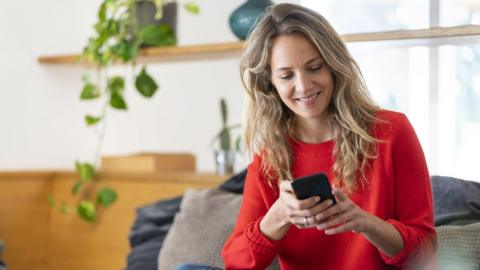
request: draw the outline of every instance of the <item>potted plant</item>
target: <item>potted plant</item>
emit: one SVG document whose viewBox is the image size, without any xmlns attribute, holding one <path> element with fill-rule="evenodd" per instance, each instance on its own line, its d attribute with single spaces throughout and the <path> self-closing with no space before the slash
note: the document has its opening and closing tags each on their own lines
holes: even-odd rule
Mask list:
<svg viewBox="0 0 480 270">
<path fill-rule="evenodd" d="M 178 2 L 169 0 L 103 0 L 98 11 L 98 21 L 94 24 L 95 34 L 88 41 L 83 51 L 81 60 L 95 67 L 95 80 L 89 73 L 83 76 L 84 85 L 79 98 L 84 101 L 95 100 L 100 100 L 102 104 L 101 112 L 95 115 L 89 114 L 84 117 L 86 125 L 97 129 L 98 142 L 92 162 L 76 162 L 76 171 L 78 175 L 78 179 L 72 187 L 72 195 L 79 195 L 78 205 L 72 207 L 63 202 L 59 205 L 51 195 L 48 199 L 51 205 L 63 213 L 75 212 L 86 221 L 95 222 L 97 218 L 98 209 L 110 206 L 117 198 L 117 194 L 114 189 L 107 187 L 97 188 L 100 177 L 97 171 L 103 140 L 105 136 L 106 116 L 110 108 L 118 110 L 127 110 L 128 106 L 123 94 L 126 90 L 125 75 L 114 75 L 109 72 L 111 64 L 120 63 L 131 66 L 134 87 L 138 93 L 146 98 L 152 98 L 159 86 L 148 72 L 144 64 L 140 69 L 136 66 L 140 48 L 144 46 L 170 46 L 176 44 L 175 34 L 171 25 L 160 23 L 166 6 Z M 143 11 L 148 4 L 156 9 L 154 13 L 155 18 L 142 18 L 146 15 L 139 11 L 140 7 Z M 199 12 L 198 6 L 193 3 L 185 3 L 186 10 L 194 14 Z"/>
<path fill-rule="evenodd" d="M 241 146 L 241 138 L 242 137 L 238 136 L 234 144 L 231 137 L 231 131 L 234 129 L 240 128 L 239 124 L 232 125 L 228 125 L 228 110 L 226 102 L 223 96 L 220 100 L 220 109 L 222 125 L 220 130 L 214 138 L 212 142 L 219 140 L 219 148 L 214 151 L 215 162 L 216 166 L 216 174 L 233 174 L 236 160 L 236 156 L 237 152 L 240 152 Z"/>
</svg>

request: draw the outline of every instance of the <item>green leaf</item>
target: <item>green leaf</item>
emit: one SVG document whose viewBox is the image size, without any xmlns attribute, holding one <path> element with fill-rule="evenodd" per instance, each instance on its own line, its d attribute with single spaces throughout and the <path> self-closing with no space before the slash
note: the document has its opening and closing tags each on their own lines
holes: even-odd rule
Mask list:
<svg viewBox="0 0 480 270">
<path fill-rule="evenodd" d="M 100 95 L 100 91 L 97 86 L 91 83 L 85 83 L 85 84 L 81 93 L 80 98 L 80 99 L 85 100 L 95 99 L 99 97 Z"/>
<path fill-rule="evenodd" d="M 101 205 L 105 207 L 106 207 L 110 206 L 113 202 L 115 202 L 117 198 L 117 194 L 113 189 L 109 188 L 102 188 L 97 194 L 97 202 Z"/>
<path fill-rule="evenodd" d="M 196 3 L 192 2 L 191 2 L 184 4 L 185 9 L 190 13 L 196 15 L 200 12 L 200 8 L 199 7 Z"/>
<path fill-rule="evenodd" d="M 77 212 L 81 218 L 82 218 L 87 221 L 92 223 L 95 222 L 96 218 L 96 209 L 93 203 L 86 201 L 81 201 L 77 207 Z"/>
<path fill-rule="evenodd" d="M 145 67 L 143 67 L 141 71 L 137 76 L 135 82 L 136 89 L 137 89 L 139 93 L 145 97 L 149 98 L 153 96 L 158 88 L 158 86 L 154 80 L 146 71 Z"/>
<path fill-rule="evenodd" d="M 228 113 L 226 102 L 224 98 L 221 98 L 220 103 L 220 108 L 221 112 L 222 122 L 223 127 L 226 127 L 227 123 Z"/>
<path fill-rule="evenodd" d="M 235 148 L 237 152 L 241 152 L 241 136 L 238 136 L 235 143 Z"/>
<path fill-rule="evenodd" d="M 56 205 L 56 201 L 54 197 L 50 194 L 48 194 L 47 199 L 49 204 L 53 209 Z"/>
<path fill-rule="evenodd" d="M 77 180 L 73 186 L 71 192 L 73 195 L 77 194 L 82 184 L 82 181 L 81 180 Z"/>
<path fill-rule="evenodd" d="M 158 8 L 163 6 L 164 5 L 164 1 L 166 0 L 154 0 L 155 7 Z"/>
<path fill-rule="evenodd" d="M 165 4 L 164 1 L 166 0 L 154 0 L 155 5 L 156 9 L 155 18 L 156 20 L 160 20 L 163 16 L 163 9 Z"/>
<path fill-rule="evenodd" d="M 85 116 L 85 121 L 88 126 L 91 126 L 97 124 L 101 119 L 101 117 L 95 117 L 90 115 L 86 115 L 88 116 Z"/>
<path fill-rule="evenodd" d="M 122 96 L 116 92 L 112 92 L 111 96 L 110 97 L 110 104 L 113 108 L 121 110 L 125 110 L 127 109 L 127 105 Z"/>
<path fill-rule="evenodd" d="M 77 161 L 76 164 L 76 170 L 79 176 L 80 176 L 80 180 L 84 181 L 88 181 L 92 180 L 93 176 L 94 176 L 95 170 L 92 164 L 88 163 L 81 163 Z"/>
<path fill-rule="evenodd" d="M 127 62 L 132 59 L 136 57 L 138 53 L 138 45 L 135 43 L 124 39 L 113 45 L 109 48 L 109 49 L 113 55 L 120 59 L 124 62 Z"/>
<path fill-rule="evenodd" d="M 148 25 L 141 28 L 139 32 L 142 43 L 146 45 L 157 46 L 171 46 L 176 44 L 176 42 L 173 29 L 169 25 L 165 24 L 159 25 Z"/>
<path fill-rule="evenodd" d="M 108 36 L 109 37 L 113 37 L 118 35 L 121 31 L 121 21 L 116 19 L 107 19 L 103 25 L 102 34 L 104 34 Z"/>
<path fill-rule="evenodd" d="M 123 78 L 119 76 L 115 76 L 113 77 L 108 79 L 107 88 L 111 93 L 115 93 L 120 94 L 122 93 L 125 87 L 124 78 Z"/>
<path fill-rule="evenodd" d="M 230 133 L 228 128 L 225 128 L 221 131 L 220 136 L 220 145 L 221 149 L 226 151 L 230 150 L 231 146 L 231 142 Z"/>
<path fill-rule="evenodd" d="M 98 12 L 98 20 L 102 22 L 105 21 L 106 17 L 107 5 L 108 1 L 104 1 L 101 5 Z"/>
</svg>

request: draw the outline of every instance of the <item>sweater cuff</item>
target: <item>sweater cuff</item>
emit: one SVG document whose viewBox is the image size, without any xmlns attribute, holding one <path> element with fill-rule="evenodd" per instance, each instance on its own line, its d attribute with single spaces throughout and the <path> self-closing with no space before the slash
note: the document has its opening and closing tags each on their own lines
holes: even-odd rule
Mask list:
<svg viewBox="0 0 480 270">
<path fill-rule="evenodd" d="M 400 222 L 395 220 L 388 220 L 385 222 L 387 222 L 393 225 L 401 235 L 404 245 L 403 249 L 398 252 L 393 256 L 391 257 L 385 254 L 381 251 L 379 250 L 381 258 L 383 259 L 385 263 L 389 265 L 393 265 L 398 267 L 402 265 L 404 260 L 409 256 L 412 250 L 412 247 L 410 239 L 410 235 L 408 230 L 406 226 Z"/>
<path fill-rule="evenodd" d="M 248 224 L 245 230 L 246 237 L 251 245 L 252 249 L 256 252 L 264 254 L 277 253 L 282 240 L 272 240 L 268 238 L 261 232 L 260 227 L 260 223 L 263 218 L 263 216 L 256 221 L 252 223 Z"/>
</svg>

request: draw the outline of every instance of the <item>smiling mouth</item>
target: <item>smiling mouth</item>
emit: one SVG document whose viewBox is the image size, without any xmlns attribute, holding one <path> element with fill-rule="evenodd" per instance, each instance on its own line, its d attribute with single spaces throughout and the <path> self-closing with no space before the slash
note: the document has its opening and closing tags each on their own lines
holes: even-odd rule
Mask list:
<svg viewBox="0 0 480 270">
<path fill-rule="evenodd" d="M 304 97 L 294 98 L 294 100 L 302 102 L 306 102 L 313 101 L 321 92 L 322 91 L 315 93 L 314 93 L 310 95 Z"/>
</svg>

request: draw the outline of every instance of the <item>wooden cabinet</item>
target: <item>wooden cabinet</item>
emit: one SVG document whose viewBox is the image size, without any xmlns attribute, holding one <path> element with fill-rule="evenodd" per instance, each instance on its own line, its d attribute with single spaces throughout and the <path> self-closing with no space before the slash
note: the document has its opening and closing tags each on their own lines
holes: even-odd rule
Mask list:
<svg viewBox="0 0 480 270">
<path fill-rule="evenodd" d="M 134 221 L 136 208 L 156 201 L 160 199 L 174 197 L 181 194 L 188 188 L 204 188 L 217 186 L 228 177 L 211 174 L 202 174 L 189 172 L 181 173 L 164 173 L 155 175 L 139 174 L 117 174 L 111 173 L 103 175 L 101 185 L 107 185 L 116 189 L 119 194 L 118 200 L 108 209 L 102 213 L 96 224 L 87 223 L 73 213 L 65 215 L 50 207 L 47 202 L 47 195 L 51 194 L 61 202 L 73 202 L 74 198 L 69 194 L 76 176 L 73 172 L 13 172 L 0 174 L 0 238 L 5 242 L 4 258 L 9 269 L 49 270 L 86 270 L 123 269 L 126 265 L 126 258 L 130 249 L 128 239 L 130 229 Z"/>
</svg>

